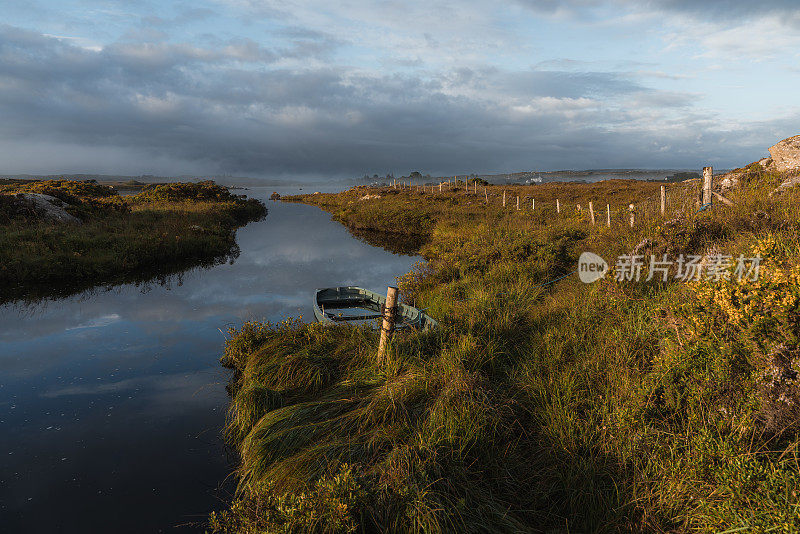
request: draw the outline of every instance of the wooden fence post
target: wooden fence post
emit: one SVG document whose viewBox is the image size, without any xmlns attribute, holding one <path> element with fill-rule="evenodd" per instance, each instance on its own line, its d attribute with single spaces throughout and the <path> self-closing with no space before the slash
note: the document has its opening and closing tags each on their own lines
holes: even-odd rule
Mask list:
<svg viewBox="0 0 800 534">
<path fill-rule="evenodd" d="M 712 196 L 713 174 L 713 167 L 703 167 L 703 188 L 702 201 L 703 205 L 710 204 L 712 203 Z"/>
<path fill-rule="evenodd" d="M 535 210 L 535 198 L 532 198 L 532 210 L 536 211 Z"/>
<path fill-rule="evenodd" d="M 378 363 L 382 364 L 385 358 L 385 354 L 390 340 L 394 331 L 397 307 L 397 302 L 398 288 L 390 285 L 387 290 L 386 302 L 382 313 L 383 317 L 378 352 Z"/>
<path fill-rule="evenodd" d="M 560 202 L 557 198 L 556 200 L 556 205 L 557 213 L 560 214 Z"/>
<path fill-rule="evenodd" d="M 593 208 L 593 203 L 591 200 L 589 203 L 589 208 L 591 224 L 594 225 L 595 225 L 595 216 Z"/>
<path fill-rule="evenodd" d="M 505 190 L 503 193 L 502 204 L 504 208 L 506 205 L 506 193 Z"/>
<path fill-rule="evenodd" d="M 607 204 L 607 227 L 609 227 L 610 229 L 611 223 L 611 219 L 610 206 L 611 205 Z"/>
<path fill-rule="evenodd" d="M 661 185 L 660 190 L 660 210 L 662 218 L 665 214 L 666 208 L 666 189 L 665 185 Z"/>
<path fill-rule="evenodd" d="M 516 201 L 516 209 L 519 210 L 520 210 L 520 200 L 518 195 L 517 194 Z"/>
<path fill-rule="evenodd" d="M 442 191 L 442 183 L 440 180 L 439 189 L 439 193 L 443 192 Z"/>
<path fill-rule="evenodd" d="M 630 220 L 630 227 L 633 228 L 635 223 L 635 208 L 634 204 L 629 204 Z"/>
<path fill-rule="evenodd" d="M 474 194 L 477 195 L 477 178 L 474 183 Z"/>
<path fill-rule="evenodd" d="M 484 186 L 485 200 L 485 202 L 488 206 L 488 195 L 486 187 Z"/>
</svg>

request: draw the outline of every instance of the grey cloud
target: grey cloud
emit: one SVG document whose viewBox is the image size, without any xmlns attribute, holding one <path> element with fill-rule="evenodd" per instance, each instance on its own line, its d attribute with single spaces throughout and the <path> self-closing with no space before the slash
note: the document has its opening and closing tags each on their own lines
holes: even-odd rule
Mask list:
<svg viewBox="0 0 800 534">
<path fill-rule="evenodd" d="M 536 71 L 535 71 L 521 73 L 505 74 L 504 84 L 515 94 L 542 96 L 555 96 L 573 98 L 597 96 L 621 95 L 642 90 L 641 86 L 619 73 L 595 72 Z"/>
<path fill-rule="evenodd" d="M 116 156 L 118 172 L 174 172 L 179 169 L 271 175 L 292 174 L 326 176 L 423 170 L 434 173 L 503 171 L 536 168 L 702 165 L 705 153 L 713 152 L 741 164 L 742 148 L 770 146 L 772 139 L 741 139 L 739 146 L 722 145 L 711 137 L 698 143 L 694 132 L 709 126 L 686 111 L 695 96 L 647 89 L 630 73 L 537 70 L 509 72 L 494 68 L 462 69 L 438 76 L 369 75 L 344 68 L 276 68 L 270 64 L 282 56 L 248 41 L 229 42 L 219 48 L 163 43 L 116 43 L 97 52 L 6 26 L 0 28 L 0 141 L 0 158 L 5 172 L 63 172 L 96 170 L 99 161 L 109 173 L 109 153 Z M 653 145 L 674 147 L 668 152 L 653 150 Z M 684 122 L 673 127 L 676 112 Z M 64 162 L 77 165 L 81 168 L 64 169 Z M 39 168 L 24 167 L 33 160 Z M 42 153 L 32 159 L 34 148 Z"/>
<path fill-rule="evenodd" d="M 145 27 L 143 28 L 138 28 L 129 30 L 123 34 L 121 40 L 125 41 L 144 42 L 158 42 L 165 41 L 170 37 L 165 31 L 151 27 Z"/>
<path fill-rule="evenodd" d="M 146 16 L 141 19 L 143 25 L 160 27 L 165 28 L 177 25 L 200 21 L 215 16 L 216 12 L 207 8 L 201 8 L 194 7 L 182 9 L 175 17 L 165 18 L 154 15 L 150 15 Z"/>
<path fill-rule="evenodd" d="M 521 4 L 536 11 L 545 13 L 566 12 L 578 12 L 584 9 L 596 7 L 603 4 L 603 0 L 518 0 Z"/>
<path fill-rule="evenodd" d="M 643 2 L 635 0 L 631 4 L 671 11 L 676 11 L 726 19 L 762 15 L 769 13 L 791 13 L 796 14 L 800 11 L 800 7 L 796 0 L 762 0 L 758 1 L 748 0 L 715 0 L 709 1 L 687 0 L 651 0 Z"/>
<path fill-rule="evenodd" d="M 518 0 L 518 2 L 536 12 L 544 14 L 566 14 L 578 17 L 588 17 L 594 9 L 606 6 L 612 8 L 630 9 L 634 11 L 653 10 L 691 14 L 710 22 L 726 20 L 757 17 L 775 13 L 787 15 L 796 22 L 800 17 L 800 7 L 796 0 L 765 0 L 761 1 L 745 0 Z"/>
</svg>

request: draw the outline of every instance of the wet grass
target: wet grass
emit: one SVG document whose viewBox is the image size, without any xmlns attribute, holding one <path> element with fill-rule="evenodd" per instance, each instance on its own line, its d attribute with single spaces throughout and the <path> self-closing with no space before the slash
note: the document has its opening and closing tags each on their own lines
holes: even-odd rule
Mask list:
<svg viewBox="0 0 800 534">
<path fill-rule="evenodd" d="M 151 277 L 176 272 L 197 265 L 210 265 L 236 256 L 235 229 L 266 214 L 263 204 L 238 198 L 222 187 L 211 184 L 187 186 L 182 197 L 175 190 L 181 191 L 180 183 L 147 188 L 137 196 L 122 198 L 105 186 L 66 181 L 8 182 L 0 183 L 0 225 L 0 301 L 69 294 L 92 286 L 145 280 Z M 51 222 L 15 203 L 13 195 L 19 192 L 45 193 L 63 200 L 68 211 L 82 220 L 80 225 Z M 160 199 L 166 187 L 173 197 Z"/>
<path fill-rule="evenodd" d="M 797 192 L 770 198 L 777 176 L 757 175 L 731 197 L 737 205 L 668 217 L 642 217 L 632 229 L 622 219 L 609 228 L 588 223 L 586 214 L 521 211 L 483 204 L 464 192 L 441 195 L 367 190 L 290 198 L 321 206 L 349 226 L 427 235 L 421 251 L 428 261 L 398 280 L 404 299 L 426 309 L 440 323 L 435 332 L 396 334 L 388 363 L 376 366 L 377 333 L 370 328 L 328 327 L 291 320 L 275 325 L 250 322 L 231 332 L 222 363 L 233 369 L 227 438 L 241 453 L 239 493 L 229 509 L 212 515 L 211 529 L 224 532 L 577 532 L 799 531 L 800 475 L 798 464 L 800 289 L 800 215 Z M 624 283 L 609 277 L 588 286 L 573 275 L 548 286 L 542 284 L 574 269 L 579 252 L 590 249 L 608 260 L 637 248 L 639 254 L 761 254 L 763 261 L 759 282 Z M 604 187 L 616 187 L 619 204 L 647 204 L 657 192 L 647 184 L 562 185 L 576 192 L 570 203 L 606 198 Z M 542 185 L 519 190 L 540 200 Z M 694 198 L 697 185 L 683 184 L 685 198 Z M 382 197 L 358 200 L 368 192 Z"/>
</svg>

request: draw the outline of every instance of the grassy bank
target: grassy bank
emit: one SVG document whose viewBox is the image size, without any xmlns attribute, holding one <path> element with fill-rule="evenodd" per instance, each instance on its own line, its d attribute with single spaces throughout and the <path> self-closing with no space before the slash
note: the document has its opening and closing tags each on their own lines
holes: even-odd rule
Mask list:
<svg viewBox="0 0 800 534">
<path fill-rule="evenodd" d="M 241 454 L 239 493 L 229 509 L 211 516 L 211 528 L 225 532 L 476 532 L 717 531 L 800 531 L 800 472 L 798 465 L 800 289 L 798 193 L 768 196 L 780 178 L 753 170 L 742 188 L 729 196 L 737 205 L 698 212 L 685 201 L 696 196 L 697 183 L 673 186 L 683 216 L 642 213 L 633 229 L 624 220 L 626 204 L 653 205 L 658 185 L 617 181 L 592 185 L 559 185 L 506 189 L 508 197 L 529 196 L 537 200 L 537 211 L 501 207 L 499 186 L 480 194 L 358 189 L 339 194 L 295 197 L 288 199 L 317 205 L 353 228 L 420 234 L 427 239 L 421 250 L 428 262 L 400 279 L 401 294 L 440 321 L 437 331 L 396 335 L 388 365 L 375 366 L 376 332 L 368 328 L 326 327 L 291 320 L 277 325 L 249 323 L 232 332 L 222 362 L 234 370 L 227 437 Z M 696 282 L 617 282 L 612 275 L 592 284 L 581 284 L 574 274 L 552 284 L 541 285 L 575 269 L 579 253 L 590 250 L 609 260 L 633 251 L 650 256 L 724 253 L 763 257 L 759 282 L 701 280 Z M 584 207 L 614 204 L 613 227 L 590 224 Z M 555 197 L 569 208 L 555 214 Z"/>
<path fill-rule="evenodd" d="M 195 265 L 212 264 L 236 254 L 234 229 L 265 215 L 266 209 L 262 203 L 239 198 L 213 183 L 160 185 L 147 187 L 137 195 L 123 198 L 109 187 L 88 182 L 0 180 L 0 300 L 66 294 L 96 285 L 146 280 L 151 277 L 180 271 Z M 51 221 L 15 198 L 16 193 L 43 193 L 63 201 L 66 211 L 80 219 L 80 224 Z"/>
</svg>

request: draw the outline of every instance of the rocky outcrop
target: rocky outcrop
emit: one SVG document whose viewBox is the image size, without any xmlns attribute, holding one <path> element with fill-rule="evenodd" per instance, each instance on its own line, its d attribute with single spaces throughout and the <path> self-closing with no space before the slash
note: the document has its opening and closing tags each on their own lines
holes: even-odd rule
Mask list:
<svg viewBox="0 0 800 534">
<path fill-rule="evenodd" d="M 754 167 L 757 163 L 765 172 L 776 173 L 786 173 L 795 174 L 800 171 L 800 134 L 780 141 L 768 149 L 772 157 L 766 157 L 743 168 L 732 171 L 717 178 L 718 190 L 723 194 L 737 187 L 748 180 L 753 174 L 757 174 L 758 167 Z M 790 177 L 772 194 L 779 194 L 795 184 Z"/>
<path fill-rule="evenodd" d="M 780 184 L 770 195 L 771 196 L 780 194 L 795 186 L 800 185 L 800 175 L 794 176 L 787 179 Z"/>
<path fill-rule="evenodd" d="M 20 193 L 15 196 L 19 201 L 25 204 L 43 219 L 56 222 L 67 223 L 81 224 L 81 220 L 67 212 L 64 208 L 65 203 L 59 199 L 50 195 L 34 193 Z"/>
<path fill-rule="evenodd" d="M 756 163 L 759 163 L 764 170 L 770 170 L 774 164 L 774 160 L 770 157 L 766 157 L 768 158 L 763 158 Z"/>
<path fill-rule="evenodd" d="M 783 140 L 768 149 L 773 161 L 775 171 L 780 172 L 791 172 L 800 171 L 800 134 Z"/>
<path fill-rule="evenodd" d="M 744 173 L 736 171 L 733 171 L 723 175 L 718 182 L 719 188 L 723 194 L 731 190 L 736 188 L 739 184 Z"/>
</svg>

